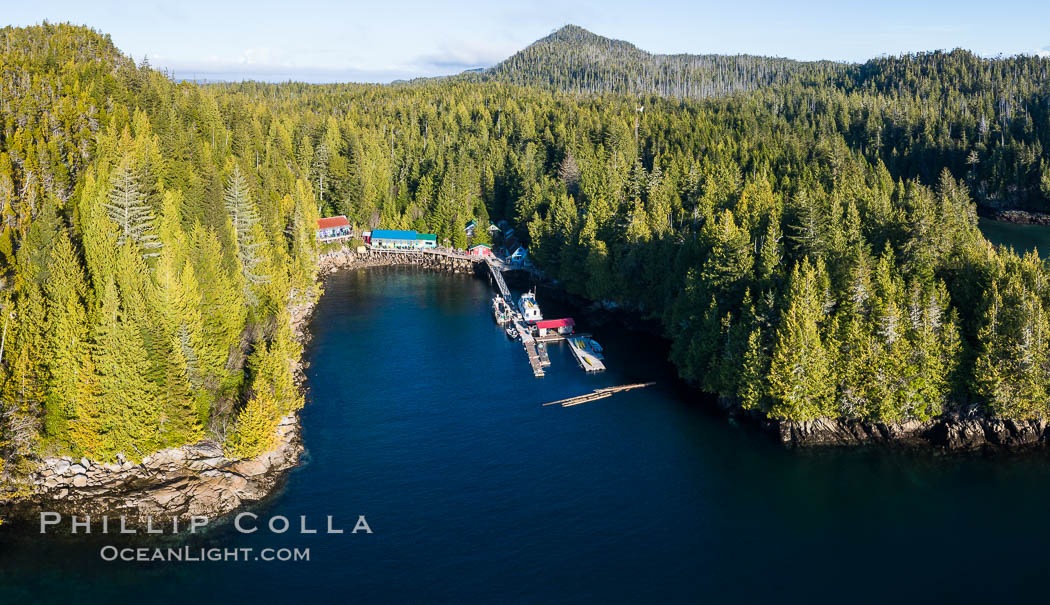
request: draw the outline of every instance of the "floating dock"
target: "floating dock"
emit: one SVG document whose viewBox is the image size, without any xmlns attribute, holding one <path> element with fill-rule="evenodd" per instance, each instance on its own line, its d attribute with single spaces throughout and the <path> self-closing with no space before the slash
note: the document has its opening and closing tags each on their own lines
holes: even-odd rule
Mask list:
<svg viewBox="0 0 1050 605">
<path fill-rule="evenodd" d="M 538 350 L 536 341 L 527 330 L 519 332 L 519 336 L 524 347 L 531 367 L 535 376 L 540 377 L 545 376 L 543 359 L 540 354 L 540 350 Z M 546 348 L 542 349 L 544 358 L 546 356 Z M 546 365 L 550 364 L 548 357 Z"/>
<path fill-rule="evenodd" d="M 503 264 L 490 258 L 484 258 L 485 262 L 499 291 L 499 295 L 492 300 L 492 309 L 495 320 L 501 325 L 511 323 L 517 331 L 535 377 L 545 376 L 544 368 L 551 366 L 547 344 L 564 340 L 568 340 L 573 353 L 581 367 L 587 371 L 600 371 L 605 369 L 601 355 L 594 352 L 587 346 L 574 346 L 571 339 L 581 337 L 586 339 L 583 343 L 590 342 L 589 334 L 583 334 L 576 337 L 563 335 L 558 333 L 562 326 L 549 330 L 537 329 L 538 333 L 549 332 L 541 336 L 534 335 L 531 325 L 527 321 L 526 312 L 533 317 L 527 318 L 533 321 L 542 319 L 534 294 L 530 293 L 523 295 L 523 302 L 517 306 L 512 304 L 512 296 L 502 275 Z M 568 331 L 572 329 L 572 319 L 551 321 L 567 321 Z"/>
<path fill-rule="evenodd" d="M 568 341 L 570 349 L 581 368 L 588 372 L 603 371 L 606 369 L 602 360 L 586 346 L 583 337 L 569 337 Z"/>
</svg>

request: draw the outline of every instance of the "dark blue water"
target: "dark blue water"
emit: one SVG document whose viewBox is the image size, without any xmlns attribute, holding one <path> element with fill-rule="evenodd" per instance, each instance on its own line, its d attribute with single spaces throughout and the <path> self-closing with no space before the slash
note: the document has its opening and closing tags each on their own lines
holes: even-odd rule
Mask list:
<svg viewBox="0 0 1050 605">
<path fill-rule="evenodd" d="M 252 510 L 261 515 L 307 516 L 320 529 L 329 514 L 346 530 L 364 513 L 375 534 L 242 534 L 219 526 L 189 544 L 224 547 L 310 547 L 310 562 L 103 563 L 98 550 L 115 539 L 64 540 L 16 526 L 0 528 L 0 602 L 228 602 L 489 603 L 752 602 L 969 602 L 1043 599 L 1046 592 L 1050 466 L 1043 456 L 1008 457 L 946 456 L 875 449 L 786 452 L 758 430 L 730 422 L 701 397 L 676 383 L 661 341 L 608 326 L 592 330 L 608 351 L 609 372 L 586 376 L 563 347 L 552 346 L 552 367 L 545 378 L 533 378 L 520 345 L 507 340 L 488 314 L 489 284 L 475 278 L 398 270 L 375 270 L 334 275 L 313 319 L 314 340 L 307 349 L 310 400 L 301 417 L 308 456 L 279 495 Z M 603 386 L 654 379 L 657 386 L 570 408 L 542 407 L 541 403 Z M 567 311 L 540 297 L 548 317 Z"/>
</svg>

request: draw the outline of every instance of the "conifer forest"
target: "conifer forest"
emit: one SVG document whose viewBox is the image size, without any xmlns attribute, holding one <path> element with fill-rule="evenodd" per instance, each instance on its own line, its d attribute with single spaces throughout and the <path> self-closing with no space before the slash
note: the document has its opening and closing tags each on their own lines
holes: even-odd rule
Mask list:
<svg viewBox="0 0 1050 605">
<path fill-rule="evenodd" d="M 1050 59 L 1031 56 L 982 58 L 963 50 L 884 57 L 863 63 L 801 62 L 752 56 L 654 55 L 569 25 L 488 70 L 387 84 L 209 83 L 182 81 L 122 54 L 106 34 L 77 25 L 46 24 L 0 30 L 0 301 L 4 330 L 0 370 L 0 473 L 17 476 L 34 457 L 65 454 L 97 460 L 138 459 L 161 449 L 213 437 L 231 457 L 252 457 L 270 448 L 279 419 L 304 405 L 294 374 L 302 351 L 293 333 L 290 310 L 318 298 L 316 219 L 343 214 L 358 228 L 416 229 L 462 249 L 469 243 L 462 225 L 475 219 L 479 239 L 500 219 L 514 227 L 538 269 L 570 293 L 596 303 L 637 312 L 662 325 L 678 374 L 698 388 L 764 417 L 798 421 L 844 417 L 887 423 L 929 419 L 953 409 L 1017 420 L 1050 417 L 1050 268 L 1041 257 L 992 246 L 977 229 L 977 207 L 1050 212 Z"/>
</svg>

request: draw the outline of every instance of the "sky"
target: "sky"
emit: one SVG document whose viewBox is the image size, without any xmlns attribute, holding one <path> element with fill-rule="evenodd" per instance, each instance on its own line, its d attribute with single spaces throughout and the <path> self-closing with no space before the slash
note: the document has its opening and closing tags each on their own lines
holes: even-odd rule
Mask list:
<svg viewBox="0 0 1050 605">
<path fill-rule="evenodd" d="M 1050 53 L 1050 2 L 1029 0 L 886 0 L 857 2 L 853 0 L 624 1 L 520 0 L 513 2 L 466 0 L 455 2 L 407 0 L 330 1 L 306 0 L 235 2 L 225 0 L 131 1 L 109 0 L 0 0 L 0 24 L 22 26 L 47 21 L 87 25 L 111 36 L 116 46 L 139 62 L 146 57 L 153 67 L 168 70 L 176 79 L 335 82 L 387 82 L 398 79 L 455 74 L 467 69 L 491 66 L 565 24 L 576 24 L 600 35 L 626 40 L 654 53 L 742 53 L 814 60 L 862 61 L 880 55 L 927 50 L 966 48 L 985 56 Z"/>
</svg>

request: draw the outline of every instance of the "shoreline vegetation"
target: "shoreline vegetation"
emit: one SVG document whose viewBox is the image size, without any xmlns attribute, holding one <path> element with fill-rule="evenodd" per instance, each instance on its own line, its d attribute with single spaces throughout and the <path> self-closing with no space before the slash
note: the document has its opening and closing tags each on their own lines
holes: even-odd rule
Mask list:
<svg viewBox="0 0 1050 605">
<path fill-rule="evenodd" d="M 1046 443 L 1050 399 L 1050 271 L 1045 260 L 992 247 L 977 230 L 978 201 L 1014 200 L 1024 211 L 996 210 L 1008 220 L 1043 221 L 1050 204 L 1050 112 L 1043 96 L 1050 81 L 1050 59 L 1032 57 L 981 58 L 962 50 L 878 58 L 862 64 L 789 62 L 759 57 L 660 57 L 569 25 L 483 73 L 383 86 L 181 82 L 121 54 L 108 36 L 82 26 L 48 24 L 0 30 L 0 307 L 6 326 L 0 372 L 0 476 L 7 498 L 27 497 L 26 485 L 43 459 L 55 492 L 103 498 L 108 475 L 182 453 L 195 478 L 250 484 L 251 473 L 230 471 L 226 461 L 253 461 L 273 450 L 304 401 L 299 384 L 302 343 L 292 310 L 316 303 L 318 271 L 388 260 L 325 256 L 315 237 L 318 216 L 345 215 L 358 230 L 380 228 L 426 231 L 454 248 L 512 238 L 566 294 L 657 323 L 681 378 L 770 427 L 788 442 L 919 440 L 947 447 Z"/>
</svg>

